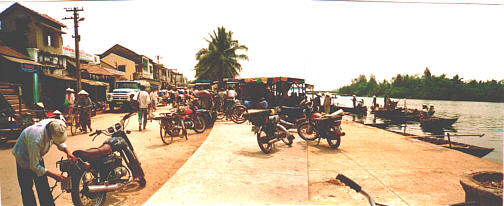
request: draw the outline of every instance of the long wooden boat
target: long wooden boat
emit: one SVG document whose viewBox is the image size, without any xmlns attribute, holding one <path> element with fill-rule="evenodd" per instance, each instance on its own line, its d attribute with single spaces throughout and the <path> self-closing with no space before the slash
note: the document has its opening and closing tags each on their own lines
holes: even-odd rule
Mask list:
<svg viewBox="0 0 504 206">
<path fill-rule="evenodd" d="M 414 137 L 414 138 L 431 143 L 442 146 L 446 148 L 448 148 L 460 151 L 478 157 L 483 157 L 494 150 L 494 148 L 489 148 L 472 145 L 456 142 L 451 141 L 451 142 L 445 139 L 436 138 L 428 137 Z"/>
<path fill-rule="evenodd" d="M 447 118 L 431 117 L 433 118 L 425 119 L 419 119 L 420 123 L 421 123 L 421 127 L 432 128 L 446 128 L 451 127 L 451 125 L 455 123 L 458 119 L 459 118 Z"/>
<path fill-rule="evenodd" d="M 411 109 L 405 110 L 402 108 L 398 108 L 390 110 L 388 109 L 382 108 L 378 108 L 380 109 L 373 110 L 372 112 L 375 116 L 379 117 L 393 120 L 398 121 L 418 121 L 419 119 L 419 115 L 418 111 L 410 110 Z"/>
</svg>

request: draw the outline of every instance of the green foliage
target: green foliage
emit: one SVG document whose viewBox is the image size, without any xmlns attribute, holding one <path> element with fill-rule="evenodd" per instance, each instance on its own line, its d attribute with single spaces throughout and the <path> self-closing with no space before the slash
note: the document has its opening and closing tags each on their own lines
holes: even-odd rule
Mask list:
<svg viewBox="0 0 504 206">
<path fill-rule="evenodd" d="M 433 99 L 444 100 L 460 100 L 477 101 L 504 102 L 504 80 L 497 81 L 493 80 L 484 82 L 480 81 L 472 80 L 465 82 L 460 78 L 458 74 L 448 79 L 445 74 L 438 76 L 432 75 L 427 67 L 421 78 L 417 75 L 412 76 L 399 74 L 390 81 L 390 83 L 386 80 L 378 84 L 374 75 L 371 75 L 368 81 L 365 75 L 361 75 L 357 78 L 352 80 L 352 84 L 339 88 L 338 93 L 343 94 L 355 94 L 359 96 L 380 96 L 389 95 L 390 97 L 401 98 Z"/>
<path fill-rule="evenodd" d="M 218 27 L 217 32 L 214 30 L 212 35 L 210 35 L 210 39 L 205 39 L 209 44 L 207 48 L 203 48 L 198 51 L 196 55 L 196 59 L 198 62 L 194 69 L 196 72 L 195 79 L 204 79 L 215 80 L 223 78 L 233 78 L 239 75 L 239 73 L 242 69 L 241 65 L 238 62 L 238 60 L 248 60 L 248 56 L 244 54 L 237 54 L 237 51 L 242 50 L 248 51 L 248 48 L 244 45 L 240 45 L 237 40 L 232 40 L 232 31 L 226 32 L 225 27 Z"/>
</svg>

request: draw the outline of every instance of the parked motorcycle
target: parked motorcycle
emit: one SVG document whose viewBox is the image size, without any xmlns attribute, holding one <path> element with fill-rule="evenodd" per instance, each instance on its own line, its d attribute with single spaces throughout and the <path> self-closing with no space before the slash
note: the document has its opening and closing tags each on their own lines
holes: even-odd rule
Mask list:
<svg viewBox="0 0 504 206">
<path fill-rule="evenodd" d="M 277 108 L 277 111 L 281 118 L 281 124 L 288 129 L 293 128 L 298 128 L 303 122 L 307 121 L 312 118 L 312 114 L 314 113 L 312 108 L 308 103 L 302 105 L 298 107 L 294 107 L 282 106 Z"/>
<path fill-rule="evenodd" d="M 258 144 L 261 150 L 266 154 L 270 153 L 272 149 L 273 144 L 279 141 L 283 141 L 286 145 L 291 146 L 293 142 L 294 136 L 289 133 L 280 123 L 280 117 L 277 115 L 270 115 L 270 111 L 263 111 L 259 112 L 247 114 L 247 119 L 253 124 L 252 128 L 252 132 L 257 135 Z"/>
<path fill-rule="evenodd" d="M 346 133 L 342 132 L 341 123 L 342 115 L 344 114 L 343 110 L 339 110 L 329 115 L 322 115 L 318 117 L 317 113 L 313 114 L 314 117 L 313 120 L 307 121 L 299 125 L 298 129 L 298 133 L 303 140 L 312 141 L 318 138 L 318 142 L 319 144 L 321 139 L 326 139 L 328 143 L 331 148 L 338 148 L 341 142 L 341 137 Z"/>
<path fill-rule="evenodd" d="M 192 104 L 191 103 L 191 108 L 194 112 L 195 111 L 200 114 L 203 118 L 204 119 L 207 126 L 212 126 L 216 120 L 217 118 L 217 111 L 214 109 L 213 102 L 211 108 L 207 109 L 201 108 L 199 103 L 198 98 L 195 98 Z"/>
<path fill-rule="evenodd" d="M 141 188 L 146 185 L 145 177 L 141 164 L 127 135 L 130 131 L 125 130 L 125 123 L 134 113 L 129 113 L 122 118 L 119 122 L 110 127 L 105 130 L 97 130 L 89 136 L 94 136 L 93 141 L 100 133 L 111 137 L 99 147 L 85 150 L 77 150 L 72 153 L 77 159 L 77 161 L 65 160 L 61 160 L 57 162 L 62 173 L 68 173 L 68 182 L 62 183 L 62 189 L 71 194 L 74 205 L 103 205 L 105 201 L 107 192 L 115 191 L 130 183 L 136 178 Z"/>
<path fill-rule="evenodd" d="M 198 110 L 198 109 L 194 107 L 192 108 L 179 109 L 179 114 L 183 114 L 183 115 L 182 119 L 184 123 L 186 128 L 191 129 L 198 133 L 203 133 L 206 128 L 206 124 L 203 115 L 204 110 Z"/>
</svg>

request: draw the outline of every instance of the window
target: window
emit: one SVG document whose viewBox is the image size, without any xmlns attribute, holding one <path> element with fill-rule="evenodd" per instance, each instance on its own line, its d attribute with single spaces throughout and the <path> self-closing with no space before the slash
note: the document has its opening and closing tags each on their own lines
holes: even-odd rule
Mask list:
<svg viewBox="0 0 504 206">
<path fill-rule="evenodd" d="M 43 34 L 44 36 L 44 45 L 47 46 L 51 46 L 53 45 L 53 41 L 51 40 L 53 40 L 52 35 L 50 32 L 46 31 L 45 30 Z"/>
<path fill-rule="evenodd" d="M 0 30 L 2 30 L 2 23 L 0 19 Z"/>
<path fill-rule="evenodd" d="M 116 68 L 120 71 L 125 72 L 125 65 L 120 65 Z"/>
</svg>

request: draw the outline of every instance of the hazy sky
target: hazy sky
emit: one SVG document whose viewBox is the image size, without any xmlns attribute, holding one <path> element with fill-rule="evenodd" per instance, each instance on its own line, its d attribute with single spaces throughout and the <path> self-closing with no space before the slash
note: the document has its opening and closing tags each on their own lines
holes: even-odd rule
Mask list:
<svg viewBox="0 0 504 206">
<path fill-rule="evenodd" d="M 310 83 L 315 84 L 317 90 L 330 90 L 348 84 L 360 74 L 374 74 L 378 80 L 389 79 L 397 74 L 422 74 L 426 66 L 435 75 L 446 74 L 451 77 L 457 74 L 465 80 L 474 79 L 481 80 L 504 79 L 504 6 L 377 3 L 293 0 L 283 1 L 143 1 L 51 2 L 20 2 L 25 6 L 59 20 L 67 25 L 64 44 L 73 47 L 73 21 L 61 19 L 72 14 L 63 8 L 76 6 L 85 8 L 81 15 L 85 20 L 80 23 L 81 49 L 88 53 L 101 54 L 116 43 L 154 59 L 156 54 L 163 56 L 160 62 L 171 68 L 176 68 L 190 79 L 194 79 L 195 53 L 208 45 L 204 39 L 220 25 L 234 32 L 233 37 L 249 48 L 248 54 L 250 61 L 241 62 L 243 69 L 240 77 L 255 77 L 284 76 L 304 78 Z M 437 2 L 482 2 L 481 0 L 431 0 Z M 14 2 L 0 2 L 1 12 Z M 497 0 L 488 0 L 483 2 L 502 3 Z"/>
</svg>

